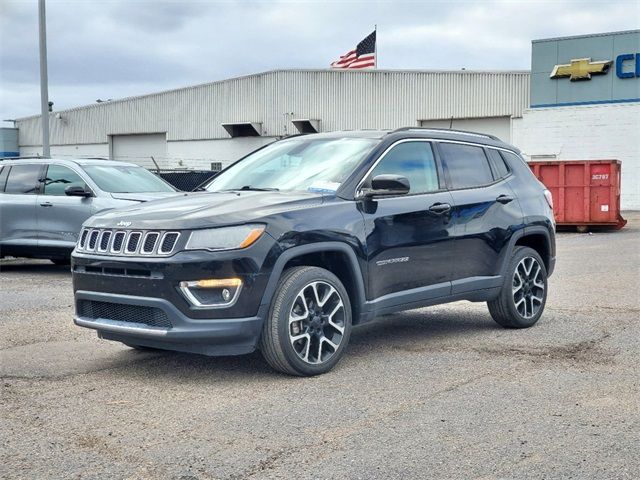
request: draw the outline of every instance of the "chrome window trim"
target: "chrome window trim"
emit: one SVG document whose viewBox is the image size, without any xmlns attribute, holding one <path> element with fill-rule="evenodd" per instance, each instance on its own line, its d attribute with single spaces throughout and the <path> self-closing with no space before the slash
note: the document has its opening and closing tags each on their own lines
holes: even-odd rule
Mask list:
<svg viewBox="0 0 640 480">
<path fill-rule="evenodd" d="M 357 200 L 363 197 L 361 190 L 362 185 L 381 160 L 383 159 L 392 148 L 401 143 L 419 141 L 432 143 L 433 144 L 438 142 L 443 143 L 450 143 L 459 144 L 508 152 L 517 156 L 520 157 L 519 154 L 507 148 L 483 144 L 484 143 L 468 142 L 457 140 L 453 140 L 433 138 L 407 138 L 398 140 L 390 145 L 378 158 L 374 163 L 367 171 L 355 188 L 354 197 Z M 446 188 L 430 192 L 418 193 L 420 195 L 436 193 L 449 190 Z M 470 188 L 481 188 L 486 185 L 481 186 L 473 187 L 467 187 Z M 492 183 L 495 183 L 504 179 L 501 179 Z M 459 190 L 461 189 L 454 189 L 448 191 Z M 382 201 L 383 198 L 377 199 Z M 392 199 L 396 197 L 388 197 Z M 405 197 L 406 195 L 401 196 Z"/>
<path fill-rule="evenodd" d="M 361 189 L 362 185 L 379 163 L 384 159 L 391 149 L 402 143 L 413 142 L 423 142 L 432 144 L 434 140 L 422 138 L 408 138 L 404 139 L 400 139 L 389 146 L 378 158 L 365 174 L 357 185 L 355 190 L 354 197 L 356 200 L 362 198 L 363 195 Z M 430 192 L 422 192 L 411 194 L 409 195 L 421 195 L 435 193 L 445 190 L 441 188 Z M 437 167 L 437 162 L 435 153 L 432 146 L 433 157 L 436 162 L 436 169 Z M 403 198 L 408 195 L 402 195 Z M 439 177 L 437 181 L 441 181 Z"/>
</svg>

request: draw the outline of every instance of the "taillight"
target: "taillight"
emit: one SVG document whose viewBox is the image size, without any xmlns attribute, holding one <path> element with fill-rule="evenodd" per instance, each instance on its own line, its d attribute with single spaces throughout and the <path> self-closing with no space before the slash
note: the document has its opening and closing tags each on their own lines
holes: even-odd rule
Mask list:
<svg viewBox="0 0 640 480">
<path fill-rule="evenodd" d="M 553 210 L 553 198 L 551 193 L 549 190 L 545 189 L 543 193 L 546 200 L 551 209 Z"/>
</svg>

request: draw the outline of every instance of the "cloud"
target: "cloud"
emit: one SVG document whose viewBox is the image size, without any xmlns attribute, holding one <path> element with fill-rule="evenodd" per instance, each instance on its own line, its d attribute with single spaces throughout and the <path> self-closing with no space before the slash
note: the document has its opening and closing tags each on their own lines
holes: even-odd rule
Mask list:
<svg viewBox="0 0 640 480">
<path fill-rule="evenodd" d="M 47 0 L 47 13 L 50 95 L 58 110 L 94 102 L 98 98 L 120 98 L 278 68 L 326 68 L 330 62 L 353 47 L 378 24 L 379 68 L 419 69 L 529 69 L 531 39 L 636 28 L 640 19 L 640 5 L 635 1 L 449 1 L 337 1 L 285 1 L 121 0 L 75 1 Z M 14 118 L 39 113 L 39 82 L 37 1 L 3 0 L 0 5 L 0 118 Z"/>
</svg>

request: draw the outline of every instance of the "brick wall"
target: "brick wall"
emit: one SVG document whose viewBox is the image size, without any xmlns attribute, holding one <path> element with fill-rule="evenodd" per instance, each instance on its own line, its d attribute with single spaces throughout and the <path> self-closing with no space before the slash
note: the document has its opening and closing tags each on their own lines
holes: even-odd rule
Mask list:
<svg viewBox="0 0 640 480">
<path fill-rule="evenodd" d="M 512 120 L 512 143 L 521 149 L 527 159 L 539 155 L 554 155 L 559 160 L 619 159 L 622 163 L 622 176 L 621 209 L 640 210 L 640 103 L 584 106 L 540 108 L 526 110 L 521 118 Z"/>
</svg>

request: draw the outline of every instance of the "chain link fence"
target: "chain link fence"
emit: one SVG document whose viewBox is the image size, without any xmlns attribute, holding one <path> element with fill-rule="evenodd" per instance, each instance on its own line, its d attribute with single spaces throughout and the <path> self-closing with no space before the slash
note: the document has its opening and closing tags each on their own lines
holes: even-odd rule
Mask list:
<svg viewBox="0 0 640 480">
<path fill-rule="evenodd" d="M 201 185 L 215 177 L 219 172 L 219 170 L 201 170 L 179 169 L 154 169 L 150 171 L 159 176 L 179 190 L 188 192 L 193 191 Z"/>
</svg>

